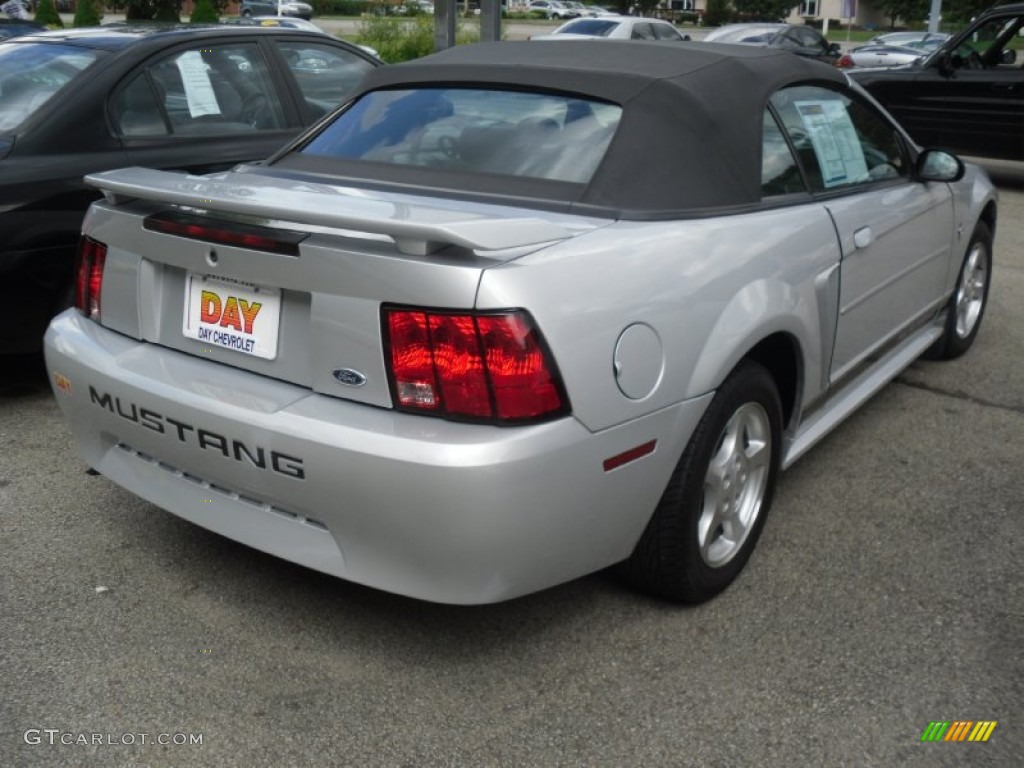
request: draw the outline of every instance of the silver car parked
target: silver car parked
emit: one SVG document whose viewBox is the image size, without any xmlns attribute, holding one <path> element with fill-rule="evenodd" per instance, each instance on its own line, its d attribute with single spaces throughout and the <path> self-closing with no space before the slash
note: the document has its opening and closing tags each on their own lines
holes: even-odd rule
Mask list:
<svg viewBox="0 0 1024 768">
<path fill-rule="evenodd" d="M 372 70 L 349 105 L 264 163 L 204 177 L 132 168 L 89 177 L 105 196 L 86 217 L 78 270 L 76 306 L 53 320 L 44 343 L 54 389 L 84 460 L 112 481 L 179 516 L 251 546 L 342 578 L 433 601 L 480 604 L 515 597 L 613 565 L 634 586 L 679 601 L 706 601 L 739 576 L 765 524 L 780 472 L 919 356 L 955 357 L 970 348 L 983 317 L 991 272 L 997 196 L 984 172 L 943 151 L 922 149 L 839 70 L 781 52 L 748 46 L 565 42 L 464 45 L 405 65 Z"/>
</svg>

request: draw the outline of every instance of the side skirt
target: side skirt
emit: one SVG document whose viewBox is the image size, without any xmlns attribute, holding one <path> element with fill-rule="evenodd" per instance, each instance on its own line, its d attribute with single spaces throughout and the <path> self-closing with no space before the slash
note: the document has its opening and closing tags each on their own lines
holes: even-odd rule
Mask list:
<svg viewBox="0 0 1024 768">
<path fill-rule="evenodd" d="M 836 390 L 807 420 L 802 423 L 794 436 L 787 438 L 783 456 L 782 469 L 788 468 L 808 450 L 924 353 L 944 332 L 941 326 L 930 323 L 896 345 L 874 364 Z"/>
</svg>

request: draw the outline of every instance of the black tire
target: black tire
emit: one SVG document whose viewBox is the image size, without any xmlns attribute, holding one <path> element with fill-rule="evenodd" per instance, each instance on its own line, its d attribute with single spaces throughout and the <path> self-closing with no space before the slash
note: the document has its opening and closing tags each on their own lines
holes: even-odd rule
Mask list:
<svg viewBox="0 0 1024 768">
<path fill-rule="evenodd" d="M 740 364 L 719 388 L 695 430 L 644 533 L 629 558 L 618 567 L 619 574 L 631 585 L 650 594 L 692 604 L 706 601 L 725 589 L 742 571 L 760 535 L 773 498 L 781 454 L 782 411 L 777 386 L 768 371 L 757 363 L 746 361 Z M 731 509 L 743 508 L 748 517 L 744 526 L 737 520 L 720 522 L 714 510 Z M 708 482 L 717 482 L 709 469 L 716 458 L 723 469 L 719 494 L 707 493 Z M 743 444 L 739 452 L 731 452 L 730 446 Z M 750 461 L 748 450 L 758 463 Z"/>
<path fill-rule="evenodd" d="M 929 359 L 948 360 L 961 356 L 971 347 L 978 333 L 987 304 L 992 270 L 992 234 L 986 222 L 979 222 L 973 233 L 960 268 L 953 294 L 947 307 L 943 334 L 924 355 Z"/>
</svg>

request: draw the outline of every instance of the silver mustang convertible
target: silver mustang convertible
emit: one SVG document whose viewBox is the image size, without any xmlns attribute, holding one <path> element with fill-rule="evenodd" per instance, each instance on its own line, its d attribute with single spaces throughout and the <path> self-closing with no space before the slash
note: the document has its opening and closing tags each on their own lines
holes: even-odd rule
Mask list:
<svg viewBox="0 0 1024 768">
<path fill-rule="evenodd" d="M 481 603 L 509 599 L 615 564 L 628 583 L 683 602 L 709 599 L 736 578 L 751 554 L 769 511 L 778 474 L 919 355 L 951 358 L 966 351 L 978 332 L 989 289 L 997 196 L 983 172 L 940 150 L 921 150 L 873 101 L 832 67 L 764 48 L 608 42 L 474 44 L 369 74 L 353 101 L 264 163 L 202 177 L 132 168 L 89 177 L 105 196 L 87 215 L 79 258 L 76 307 L 55 318 L 45 338 L 54 390 L 85 461 L 114 482 L 185 519 L 266 552 L 359 583 L 436 602 Z"/>
</svg>

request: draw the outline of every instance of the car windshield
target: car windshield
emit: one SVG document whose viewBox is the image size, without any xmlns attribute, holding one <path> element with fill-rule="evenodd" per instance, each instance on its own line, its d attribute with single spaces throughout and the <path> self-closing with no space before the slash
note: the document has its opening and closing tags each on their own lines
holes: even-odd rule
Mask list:
<svg viewBox="0 0 1024 768">
<path fill-rule="evenodd" d="M 22 44 L 12 42 L 0 44 L 0 132 L 15 129 L 58 93 L 68 88 L 73 81 L 81 78 L 83 72 L 100 57 L 100 52 L 73 46 L 46 44 Z"/>
<path fill-rule="evenodd" d="M 364 95 L 301 150 L 303 154 L 362 160 L 397 165 L 428 166 L 439 170 L 505 174 L 557 181 L 587 183 L 601 161 L 619 122 L 621 107 L 603 102 L 552 94 L 504 90 L 484 90 L 464 88 L 423 88 L 412 90 L 380 90 Z"/>
<path fill-rule="evenodd" d="M 598 19 L 581 19 L 569 23 L 557 31 L 559 33 L 579 34 L 604 37 L 609 35 L 618 26 L 618 22 Z"/>
</svg>

